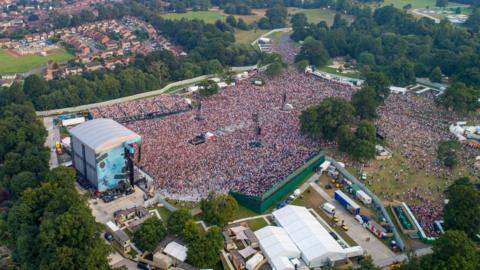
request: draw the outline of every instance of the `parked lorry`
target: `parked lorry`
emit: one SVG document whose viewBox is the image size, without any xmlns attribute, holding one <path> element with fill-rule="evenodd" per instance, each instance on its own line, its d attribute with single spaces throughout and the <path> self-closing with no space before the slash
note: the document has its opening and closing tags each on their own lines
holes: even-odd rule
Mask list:
<svg viewBox="0 0 480 270">
<path fill-rule="evenodd" d="M 355 195 L 357 196 L 355 197 L 363 203 L 363 204 L 368 205 L 372 203 L 372 198 L 362 190 L 358 190 Z"/>
<path fill-rule="evenodd" d="M 352 214 L 355 215 L 361 214 L 360 213 L 360 206 L 353 200 L 340 190 L 336 190 L 335 193 L 335 199 Z"/>
</svg>

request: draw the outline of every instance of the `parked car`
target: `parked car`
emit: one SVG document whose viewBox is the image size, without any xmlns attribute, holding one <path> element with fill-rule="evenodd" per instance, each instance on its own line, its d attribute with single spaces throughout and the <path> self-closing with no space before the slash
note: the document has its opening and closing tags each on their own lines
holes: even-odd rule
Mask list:
<svg viewBox="0 0 480 270">
<path fill-rule="evenodd" d="M 127 188 L 125 191 L 125 195 L 129 195 L 133 193 L 134 193 L 134 189 L 131 187 Z"/>
<path fill-rule="evenodd" d="M 105 232 L 104 237 L 108 242 L 111 242 L 113 239 L 113 235 L 107 232 Z"/>
<path fill-rule="evenodd" d="M 151 270 L 151 266 L 143 262 L 139 262 L 138 261 L 137 266 L 140 269 L 147 270 Z"/>
<path fill-rule="evenodd" d="M 341 225 L 341 227 L 344 231 L 348 231 L 349 229 L 349 228 L 346 224 L 342 224 L 344 225 Z"/>
<path fill-rule="evenodd" d="M 106 203 L 112 202 L 114 200 L 114 196 L 109 194 L 104 195 L 102 196 L 102 200 Z"/>
<path fill-rule="evenodd" d="M 339 239 L 335 232 L 331 231 L 330 234 L 335 240 L 338 240 Z"/>
</svg>

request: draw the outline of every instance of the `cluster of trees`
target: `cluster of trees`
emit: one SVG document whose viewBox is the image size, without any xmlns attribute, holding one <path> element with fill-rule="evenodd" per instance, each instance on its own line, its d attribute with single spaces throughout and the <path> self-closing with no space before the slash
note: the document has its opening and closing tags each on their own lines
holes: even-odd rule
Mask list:
<svg viewBox="0 0 480 270">
<path fill-rule="evenodd" d="M 374 158 L 375 154 L 376 134 L 376 129 L 372 122 L 377 116 L 376 111 L 378 106 L 382 104 L 389 94 L 389 82 L 387 77 L 381 73 L 371 72 L 366 74 L 366 79 L 364 84 L 360 90 L 354 93 L 350 102 L 342 98 L 334 97 L 325 99 L 317 106 L 310 107 L 300 115 L 301 131 L 310 136 L 317 139 L 335 140 L 338 144 L 339 150 L 347 153 L 352 157 L 359 160 L 364 160 Z"/>
<path fill-rule="evenodd" d="M 383 72 L 394 85 L 403 86 L 414 83 L 416 77 L 429 77 L 436 81 L 440 81 L 443 75 L 449 76 L 454 82 L 461 82 L 465 85 L 457 84 L 452 86 L 451 93 L 447 90 L 446 97 L 452 94 L 453 98 L 440 99 L 455 109 L 462 107 L 471 110 L 478 108 L 478 99 L 480 95 L 480 69 L 478 65 L 480 58 L 478 48 L 480 41 L 480 34 L 464 28 L 455 27 L 447 21 L 436 24 L 428 18 L 417 19 L 404 11 L 397 9 L 390 5 L 376 9 L 373 13 L 368 7 L 362 9 L 353 23 L 349 25 L 340 15 L 336 15 L 332 26 L 328 26 L 325 22 L 314 24 L 308 23 L 304 15 L 295 15 L 292 19 L 292 25 L 294 32 L 292 38 L 298 41 L 302 40 L 309 41 L 307 45 L 315 45 L 304 49 L 298 59 L 307 59 L 317 66 L 325 63 L 324 59 L 328 56 L 332 57 L 343 56 L 355 58 L 361 71 L 366 72 L 372 71 Z M 461 99 L 466 97 L 469 102 L 466 106 L 455 106 L 455 102 L 447 103 L 452 99 Z M 317 48 L 320 42 L 328 54 Z M 315 39 L 317 43 L 311 41 L 309 37 Z"/>
<path fill-rule="evenodd" d="M 455 181 L 449 188 L 447 192 L 448 203 L 444 207 L 444 229 L 446 229 L 446 233 L 439 237 L 433 244 L 433 254 L 427 255 L 420 258 L 413 258 L 406 264 L 401 267 L 401 270 L 420 270 L 435 269 L 458 270 L 472 270 L 480 268 L 480 256 L 473 241 L 480 230 L 480 217 L 478 214 L 480 211 L 480 192 L 471 182 L 469 178 L 463 177 Z"/>
<path fill-rule="evenodd" d="M 461 150 L 461 144 L 459 141 L 455 140 L 450 140 L 446 141 L 442 141 L 438 146 L 437 149 L 437 159 L 441 162 L 447 167 L 452 168 L 458 163 L 458 155 Z"/>
<path fill-rule="evenodd" d="M 167 233 L 167 229 L 163 221 L 155 217 L 150 217 L 141 225 L 140 229 L 135 232 L 133 236 L 133 240 L 137 247 L 138 247 L 144 251 L 147 251 L 151 253 L 155 250 L 160 241 L 164 239 Z"/>
<path fill-rule="evenodd" d="M 236 3 L 232 3 L 226 4 L 223 8 L 224 12 L 228 14 L 247 15 L 253 14 L 252 13 L 251 8 L 247 5 L 243 3 L 235 2 Z"/>
<path fill-rule="evenodd" d="M 286 26 L 286 22 L 288 13 L 287 9 L 282 3 L 278 3 L 270 8 L 266 11 L 265 17 L 262 17 L 258 22 L 258 27 L 262 29 L 269 29 L 282 28 Z"/>
<path fill-rule="evenodd" d="M 373 124 L 367 120 L 361 120 L 355 127 L 354 118 L 355 109 L 350 102 L 342 98 L 336 97 L 327 97 L 319 105 L 310 107 L 301 113 L 300 117 L 301 129 L 302 133 L 306 134 L 311 137 L 317 139 L 334 140 L 338 142 L 339 150 L 347 152 L 354 158 L 359 159 L 369 159 L 374 157 L 375 153 L 376 130 Z"/>
<path fill-rule="evenodd" d="M 100 238 L 101 226 L 95 222 L 85 198 L 79 195 L 74 186 L 75 178 L 75 173 L 73 169 L 62 167 L 49 171 L 50 150 L 43 145 L 48 134 L 38 119 L 31 103 L 26 102 L 21 86 L 17 84 L 18 88 L 11 88 L 1 92 L 0 115 L 0 201 L 5 209 L 0 217 L 0 227 L 1 239 L 12 251 L 11 261 L 16 267 L 24 269 L 74 269 L 80 265 L 86 269 L 110 269 L 107 258 L 111 248 Z M 36 89 L 32 87 L 33 94 Z"/>
<path fill-rule="evenodd" d="M 210 192 L 206 198 L 202 198 L 200 202 L 200 207 L 202 211 L 204 221 L 210 224 L 216 225 L 222 227 L 227 224 L 228 221 L 232 220 L 236 211 L 237 211 L 239 206 L 237 202 L 231 195 L 227 195 L 218 193 Z"/>
<path fill-rule="evenodd" d="M 249 30 L 250 28 L 250 26 L 241 18 L 238 19 L 238 22 L 237 20 L 234 16 L 230 15 L 226 18 L 226 23 L 230 25 L 232 27 L 237 28 L 243 30 Z"/>
</svg>

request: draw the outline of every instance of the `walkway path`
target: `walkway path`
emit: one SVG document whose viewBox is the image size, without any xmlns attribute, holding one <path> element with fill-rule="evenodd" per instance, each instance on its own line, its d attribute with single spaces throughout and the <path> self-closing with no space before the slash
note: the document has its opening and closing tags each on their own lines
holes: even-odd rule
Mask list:
<svg viewBox="0 0 480 270">
<path fill-rule="evenodd" d="M 411 13 L 414 13 L 416 15 L 425 17 L 431 19 L 436 23 L 440 23 L 441 20 L 438 18 L 432 16 L 428 14 L 424 13 L 420 11 L 418 10 L 420 9 L 415 9 L 411 11 L 413 12 Z"/>
<path fill-rule="evenodd" d="M 43 123 L 48 133 L 45 143 L 45 146 L 49 148 L 50 152 L 50 156 L 49 165 L 51 169 L 58 167 L 58 162 L 57 155 L 55 149 L 55 145 L 57 141 L 60 141 L 60 134 L 58 129 L 53 123 L 53 118 L 49 117 L 47 117 L 43 119 Z"/>
</svg>

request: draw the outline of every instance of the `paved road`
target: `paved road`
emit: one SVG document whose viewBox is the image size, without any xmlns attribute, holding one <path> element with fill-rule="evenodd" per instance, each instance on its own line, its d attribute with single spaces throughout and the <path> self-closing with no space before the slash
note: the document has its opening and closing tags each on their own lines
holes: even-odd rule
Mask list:
<svg viewBox="0 0 480 270">
<path fill-rule="evenodd" d="M 398 260 L 397 255 L 386 246 L 377 238 L 356 221 L 352 215 L 340 205 L 337 201 L 332 198 L 315 183 L 313 181 L 310 185 L 327 201 L 336 207 L 335 213 L 337 218 L 340 220 L 344 220 L 345 224 L 350 228 L 346 233 L 372 257 L 374 263 L 378 266 L 384 267 Z M 368 237 L 370 240 L 366 241 Z"/>
<path fill-rule="evenodd" d="M 436 23 L 440 23 L 441 20 L 438 18 L 432 16 L 428 14 L 422 12 L 417 9 L 413 9 L 415 10 L 412 10 L 412 14 L 413 13 L 416 15 L 425 17 L 431 19 Z"/>
<path fill-rule="evenodd" d="M 49 165 L 51 169 L 58 167 L 58 162 L 57 155 L 55 149 L 55 143 L 60 140 L 60 133 L 58 127 L 56 127 L 53 123 L 53 118 L 51 117 L 46 117 L 44 118 L 43 119 L 43 123 L 48 133 L 45 144 L 45 146 L 49 148 L 50 150 L 50 158 Z"/>
</svg>

